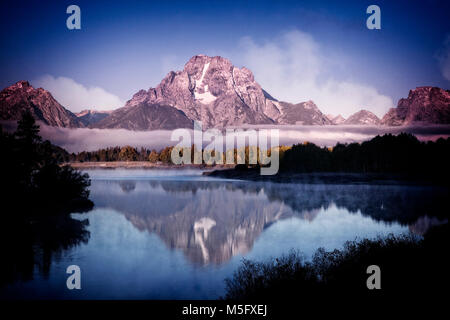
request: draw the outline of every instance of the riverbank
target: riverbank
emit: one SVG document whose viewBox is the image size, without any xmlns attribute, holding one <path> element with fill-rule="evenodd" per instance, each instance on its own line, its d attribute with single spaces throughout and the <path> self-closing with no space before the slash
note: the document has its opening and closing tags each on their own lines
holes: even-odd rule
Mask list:
<svg viewBox="0 0 450 320">
<path fill-rule="evenodd" d="M 368 238 L 345 242 L 342 248 L 328 251 L 321 247 L 315 252 L 311 261 L 306 261 L 302 252 L 293 250 L 288 254 L 262 261 L 244 260 L 231 278 L 226 279 L 226 291 L 225 299 L 236 301 L 258 301 L 266 299 L 270 301 L 305 301 L 305 299 L 330 298 L 336 299 L 336 295 L 355 298 L 371 299 L 378 298 L 389 300 L 399 296 L 416 298 L 428 296 L 437 299 L 441 298 L 440 292 L 445 289 L 448 282 L 448 262 L 443 253 L 448 251 L 449 224 L 431 227 L 421 240 L 410 235 L 380 237 L 373 239 Z M 372 289 L 382 289 L 383 294 L 377 296 Z M 379 278 L 369 277 L 369 273 L 375 274 L 378 272 Z M 369 272 L 369 266 L 375 269 Z"/>
<path fill-rule="evenodd" d="M 280 183 L 294 183 L 317 184 L 362 184 L 395 185 L 443 185 L 448 186 L 448 181 L 434 177 L 419 175 L 413 176 L 406 174 L 395 173 L 391 174 L 383 173 L 359 173 L 337 172 L 319 172 L 311 173 L 279 172 L 275 175 L 260 175 L 260 168 L 245 168 L 240 167 L 236 168 L 227 168 L 217 169 L 203 173 L 202 175 L 220 178 L 240 180 L 261 181 Z"/>
<path fill-rule="evenodd" d="M 204 164 L 200 165 L 193 164 L 189 165 L 184 164 L 182 165 L 178 165 L 158 163 L 154 163 L 147 161 L 109 161 L 107 162 L 70 162 L 62 164 L 64 165 L 68 165 L 73 168 L 81 170 L 86 169 L 114 169 L 118 168 L 133 169 L 171 169 L 175 170 L 186 169 L 200 169 L 219 170 L 230 169 L 234 168 L 234 165 L 217 165 L 209 166 Z"/>
<path fill-rule="evenodd" d="M 260 169 L 255 167 L 245 168 L 241 166 L 237 167 L 234 165 L 215 165 L 209 166 L 204 164 L 200 165 L 191 164 L 175 165 L 171 164 L 155 163 L 147 161 L 110 161 L 108 162 L 70 162 L 62 164 L 79 170 L 100 169 L 138 169 L 161 170 L 184 170 L 189 169 L 206 170 L 202 175 L 213 177 L 236 180 L 263 181 L 279 183 L 331 184 L 363 184 L 396 185 L 443 185 L 448 186 L 447 181 L 433 177 L 423 176 L 418 175 L 414 176 L 403 174 L 369 173 L 324 172 L 309 173 L 279 172 L 275 175 L 260 175 Z"/>
</svg>

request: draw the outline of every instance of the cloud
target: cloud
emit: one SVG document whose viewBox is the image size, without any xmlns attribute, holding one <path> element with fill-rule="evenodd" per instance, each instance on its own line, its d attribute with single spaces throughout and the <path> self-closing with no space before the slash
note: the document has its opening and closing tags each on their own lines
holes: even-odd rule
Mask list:
<svg viewBox="0 0 450 320">
<path fill-rule="evenodd" d="M 291 145 L 307 141 L 322 146 L 333 146 L 338 142 L 344 143 L 361 142 L 372 138 L 377 135 L 388 133 L 398 134 L 402 132 L 406 132 L 414 134 L 421 140 L 435 140 L 440 137 L 446 138 L 450 136 L 450 126 L 400 127 L 368 126 L 294 126 L 244 126 L 243 129 L 255 129 L 259 128 L 274 129 L 279 129 L 279 139 L 281 145 Z M 79 152 L 85 150 L 90 151 L 113 146 L 122 146 L 129 145 L 137 147 L 144 147 L 159 150 L 167 146 L 176 145 L 178 141 L 171 141 L 172 131 L 167 130 L 145 131 L 133 131 L 122 129 L 91 129 L 83 128 L 75 129 L 61 128 L 41 125 L 41 134 L 45 140 L 47 139 L 71 152 Z M 205 141 L 204 147 L 208 144 Z"/>
<path fill-rule="evenodd" d="M 241 39 L 241 46 L 243 50 L 243 57 L 246 67 L 253 71 L 255 78 L 265 90 L 278 99 L 294 103 L 313 100 L 324 113 L 341 114 L 346 117 L 364 108 L 373 112 L 381 118 L 394 104 L 391 98 L 381 94 L 373 86 L 348 80 L 339 81 L 330 74 L 330 60 L 324 55 L 320 46 L 310 34 L 297 30 L 292 31 L 283 33 L 280 37 L 259 45 L 249 37 Z M 337 64 L 337 62 L 331 61 L 331 63 Z"/>
<path fill-rule="evenodd" d="M 438 59 L 441 72 L 443 76 L 446 80 L 450 81 L 450 34 L 448 34 L 444 42 L 444 44 L 443 48 L 439 51 L 437 55 L 437 59 Z"/>
<path fill-rule="evenodd" d="M 59 103 L 68 109 L 73 112 L 78 112 L 85 109 L 108 110 L 114 109 L 123 106 L 124 102 L 117 96 L 99 87 L 87 87 L 67 77 L 54 77 L 51 75 L 46 75 L 31 82 L 36 87 L 41 87 L 49 91 Z"/>
<path fill-rule="evenodd" d="M 247 125 L 235 128 L 248 129 L 279 129 L 279 141 L 281 145 L 291 145 L 307 141 L 322 146 L 333 146 L 338 142 L 344 143 L 359 142 L 368 140 L 377 135 L 388 133 L 397 134 L 404 132 L 414 134 L 421 141 L 435 140 L 441 137 L 446 138 L 450 136 L 450 125 L 393 127 L 383 126 L 360 126 L 356 125 L 338 126 L 333 125 L 323 126 L 285 125 L 281 126 L 267 125 Z M 142 147 L 159 150 L 167 146 L 176 145 L 178 141 L 171 141 L 172 130 L 134 131 L 122 129 L 98 129 L 80 128 L 74 129 L 48 126 L 40 122 L 40 135 L 46 139 L 70 152 L 92 151 L 107 147 L 131 145 L 138 148 Z M 17 125 L 16 121 L 0 121 L 4 130 L 11 132 L 16 130 Z M 204 141 L 204 148 L 210 142 Z"/>
</svg>

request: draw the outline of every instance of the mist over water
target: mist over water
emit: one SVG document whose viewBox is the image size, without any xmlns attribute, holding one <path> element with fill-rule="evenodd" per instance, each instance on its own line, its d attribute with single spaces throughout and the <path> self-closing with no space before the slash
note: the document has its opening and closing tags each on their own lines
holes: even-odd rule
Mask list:
<svg viewBox="0 0 450 320">
<path fill-rule="evenodd" d="M 253 126 L 248 125 L 240 127 L 230 127 L 236 129 L 278 129 L 280 145 L 290 145 L 307 141 L 322 146 L 334 146 L 337 142 L 344 143 L 359 142 L 368 140 L 377 135 L 388 133 L 397 134 L 403 132 L 412 133 L 420 140 L 435 140 L 441 137 L 446 138 L 450 136 L 450 125 L 420 126 L 397 127 L 377 126 L 339 125 L 314 126 L 298 125 L 289 125 L 277 126 L 263 125 Z M 172 130 L 134 131 L 122 129 L 94 129 L 84 128 L 72 129 L 48 126 L 40 123 L 42 137 L 63 148 L 70 152 L 92 151 L 108 147 L 130 145 L 136 147 L 142 147 L 159 150 L 167 146 L 177 145 L 178 141 L 171 141 Z M 16 123 L 3 121 L 2 126 L 9 131 L 15 130 Z"/>
<path fill-rule="evenodd" d="M 213 179 L 202 175 L 204 171 L 196 169 L 184 169 L 180 170 L 174 169 L 158 169 L 154 170 L 142 169 L 120 170 L 108 169 L 91 169 L 93 170 L 88 170 L 90 178 L 93 180 L 145 180 L 194 180 L 198 181 L 203 180 L 215 180 Z M 222 179 L 214 179 L 218 181 Z"/>
</svg>

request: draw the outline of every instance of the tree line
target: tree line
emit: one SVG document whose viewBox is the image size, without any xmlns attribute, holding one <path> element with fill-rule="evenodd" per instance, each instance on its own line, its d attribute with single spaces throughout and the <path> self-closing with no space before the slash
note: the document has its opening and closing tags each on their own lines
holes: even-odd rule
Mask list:
<svg viewBox="0 0 450 320">
<path fill-rule="evenodd" d="M 370 173 L 404 173 L 431 172 L 448 174 L 450 159 L 450 138 L 445 139 L 440 138 L 436 141 L 421 142 L 413 134 L 402 133 L 398 135 L 386 134 L 361 143 L 337 144 L 333 148 L 319 147 L 310 143 L 298 144 L 280 154 L 280 170 L 291 172 L 347 172 Z"/>
<path fill-rule="evenodd" d="M 148 161 L 154 163 L 172 164 L 171 156 L 174 146 L 168 146 L 158 151 L 154 149 L 151 150 L 143 147 L 139 148 L 127 145 L 123 147 L 118 146 L 100 149 L 95 151 L 83 151 L 76 154 L 74 153 L 71 154 L 67 153 L 59 155 L 60 158 L 70 162 L 99 162 L 122 161 Z M 250 164 L 250 157 L 255 157 L 259 163 L 259 158 L 258 154 L 259 150 L 257 147 L 247 147 L 239 149 L 235 149 L 231 150 L 227 153 L 211 151 L 206 153 L 205 150 L 199 151 L 194 145 L 189 148 L 178 148 L 179 156 L 182 157 L 184 152 L 188 152 L 190 155 L 191 163 L 194 163 L 195 157 L 203 155 L 202 160 L 197 161 L 203 164 L 209 163 L 212 164 L 216 162 L 214 159 L 220 160 L 224 164 L 227 157 L 232 156 L 235 164 L 239 161 Z"/>
<path fill-rule="evenodd" d="M 412 134 L 402 133 L 397 135 L 389 134 L 374 137 L 370 140 L 360 143 L 338 143 L 333 147 L 321 147 L 309 142 L 293 145 L 292 147 L 282 146 L 278 147 L 280 159 L 280 171 L 305 173 L 314 172 L 346 172 L 369 173 L 401 173 L 424 172 L 447 173 L 450 160 L 450 138 L 445 139 L 440 138 L 435 141 L 421 142 Z M 95 151 L 85 151 L 75 154 L 60 154 L 59 158 L 74 162 L 99 161 L 149 161 L 153 163 L 171 164 L 171 154 L 174 147 L 168 146 L 159 151 L 129 146 L 122 147 L 112 147 Z M 236 149 L 223 153 L 210 153 L 210 160 L 206 156 L 202 163 L 215 163 L 211 158 L 225 159 L 230 156 L 234 156 L 234 163 L 244 163 L 246 167 L 254 168 L 259 166 L 259 148 L 246 146 L 244 150 Z M 191 154 L 191 163 L 194 163 L 194 155 L 199 152 L 193 146 L 184 150 L 180 148 L 179 153 L 181 157 L 186 150 Z M 253 155 L 257 155 L 257 164 L 252 164 L 249 160 Z M 268 150 L 268 157 L 274 150 Z M 194 148 L 194 152 L 190 151 Z"/>
<path fill-rule="evenodd" d="M 113 147 L 104 148 L 94 151 L 83 151 L 75 154 L 75 153 L 67 154 L 62 156 L 66 161 L 75 162 L 101 162 L 124 161 L 149 161 L 154 163 L 159 162 L 166 163 L 171 163 L 171 152 L 174 147 L 167 147 L 159 151 L 149 149 L 142 147 L 138 148 L 127 145 L 122 147 L 117 146 Z"/>
</svg>

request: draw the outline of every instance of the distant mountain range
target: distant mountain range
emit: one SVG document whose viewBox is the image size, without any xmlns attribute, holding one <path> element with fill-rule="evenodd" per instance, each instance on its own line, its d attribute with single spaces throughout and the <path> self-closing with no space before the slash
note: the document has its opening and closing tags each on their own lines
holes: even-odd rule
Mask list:
<svg viewBox="0 0 450 320">
<path fill-rule="evenodd" d="M 341 115 L 336 116 L 329 114 L 325 116 L 330 120 L 332 124 L 337 125 L 380 125 L 381 121 L 376 115 L 371 112 L 367 110 L 361 110 L 351 115 L 346 119 Z"/>
<path fill-rule="evenodd" d="M 84 110 L 75 114 L 78 118 L 85 126 L 89 126 L 102 120 L 108 116 L 114 111 L 112 110 L 106 111 L 88 110 Z"/>
<path fill-rule="evenodd" d="M 345 118 L 341 115 L 340 114 L 336 116 L 329 114 L 326 115 L 326 116 L 332 123 L 337 125 L 342 124 L 345 122 Z"/>
<path fill-rule="evenodd" d="M 418 124 L 450 124 L 450 91 L 434 87 L 419 87 L 410 91 L 407 99 L 400 99 L 397 107 L 392 109 L 381 119 L 368 110 L 362 110 L 345 119 L 341 116 L 324 115 L 312 100 L 295 104 L 277 100 L 261 88 L 250 70 L 233 66 L 230 61 L 222 57 L 210 57 L 203 55 L 196 55 L 189 60 L 182 71 L 170 71 L 157 87 L 139 91 L 121 108 L 110 111 L 87 110 L 74 114 L 59 104 L 48 91 L 41 88 L 35 89 L 26 81 L 21 81 L 0 91 L 0 120 L 18 120 L 24 109 L 30 109 L 35 117 L 48 125 L 73 128 L 87 127 L 96 128 L 122 128 L 132 130 L 144 130 L 171 129 L 185 127 L 192 128 L 194 120 L 202 121 L 204 128 L 235 126 L 246 124 L 309 125 L 376 125 L 399 126 Z"/>
</svg>

